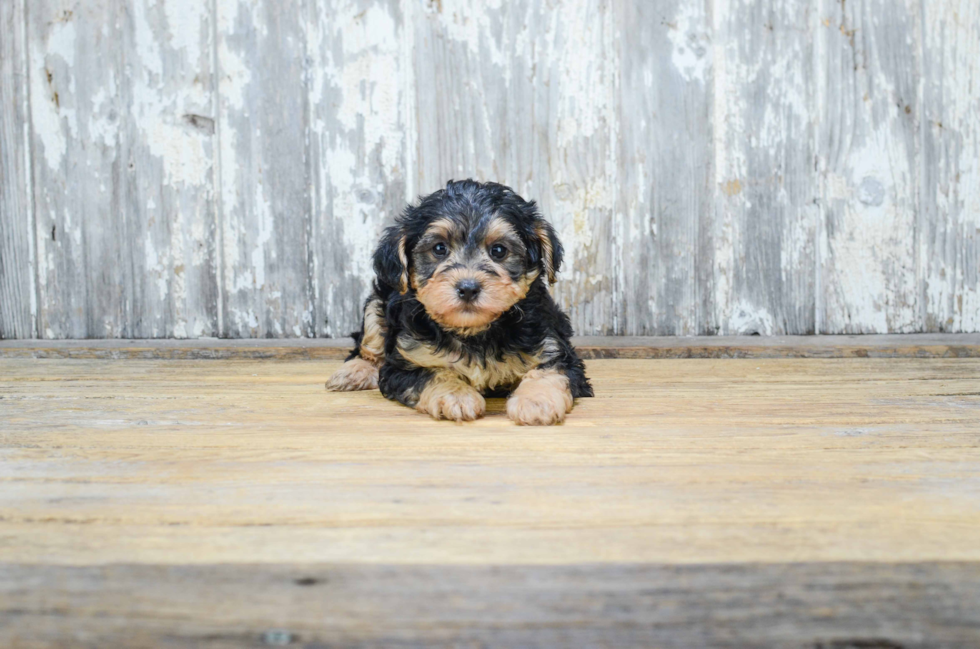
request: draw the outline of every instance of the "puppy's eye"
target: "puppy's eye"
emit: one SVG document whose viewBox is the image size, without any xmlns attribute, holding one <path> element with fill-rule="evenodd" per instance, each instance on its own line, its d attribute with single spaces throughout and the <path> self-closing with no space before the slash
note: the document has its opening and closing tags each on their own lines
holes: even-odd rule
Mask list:
<svg viewBox="0 0 980 649">
<path fill-rule="evenodd" d="M 439 258 L 445 257 L 448 253 L 448 246 L 444 243 L 441 242 L 434 245 L 432 249 L 432 253 Z"/>
<path fill-rule="evenodd" d="M 494 244 L 490 249 L 490 253 L 491 257 L 497 260 L 501 260 L 507 255 L 508 251 L 506 247 L 500 244 Z"/>
</svg>

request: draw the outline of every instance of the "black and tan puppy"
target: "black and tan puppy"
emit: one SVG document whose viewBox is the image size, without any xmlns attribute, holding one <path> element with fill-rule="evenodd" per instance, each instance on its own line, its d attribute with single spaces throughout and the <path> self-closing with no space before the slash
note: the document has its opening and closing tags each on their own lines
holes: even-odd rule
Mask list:
<svg viewBox="0 0 980 649">
<path fill-rule="evenodd" d="M 354 333 L 356 346 L 343 367 L 330 378 L 326 388 L 337 391 L 379 388 L 384 396 L 440 419 L 473 420 L 485 413 L 484 395 L 508 394 L 507 413 L 516 424 L 549 425 L 563 421 L 575 398 L 593 395 L 583 364 L 570 344 L 571 324 L 549 294 L 546 282 L 554 283 L 562 258 L 562 247 L 550 225 L 540 216 L 534 203 L 526 201 L 504 185 L 469 181 L 450 181 L 445 188 L 423 198 L 417 206 L 409 206 L 393 226 L 387 229 L 374 256 L 375 280 L 373 292 L 366 302 L 362 330 Z"/>
</svg>

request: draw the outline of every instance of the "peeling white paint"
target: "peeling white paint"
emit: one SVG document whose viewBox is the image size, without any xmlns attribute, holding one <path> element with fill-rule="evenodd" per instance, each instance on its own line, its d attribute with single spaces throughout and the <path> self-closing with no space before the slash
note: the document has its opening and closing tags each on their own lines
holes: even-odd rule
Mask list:
<svg viewBox="0 0 980 649">
<path fill-rule="evenodd" d="M 75 79 L 71 72 L 75 64 L 77 34 L 74 22 L 53 22 L 43 43 L 36 40 L 31 41 L 31 62 L 35 66 L 31 72 L 32 121 L 34 129 L 40 139 L 47 164 L 52 171 L 60 171 L 67 151 L 67 137 L 78 137 L 77 113 L 72 103 L 75 85 Z M 68 134 L 63 130 L 67 126 Z"/>
<path fill-rule="evenodd" d="M 383 226 L 390 223 L 394 215 L 384 200 L 389 183 L 398 183 L 406 176 L 406 104 L 404 80 L 412 61 L 404 56 L 406 35 L 396 17 L 398 8 L 394 3 L 338 0 L 322 7 L 316 21 L 305 28 L 311 63 L 310 102 L 313 112 L 310 136 L 323 157 L 318 163 L 317 194 L 313 208 L 316 215 L 328 210 L 334 217 L 330 230 L 339 240 L 320 243 L 321 254 L 338 254 L 343 261 L 342 277 L 327 276 L 321 289 L 319 268 L 337 264 L 329 259 L 317 260 L 316 290 L 321 297 L 320 312 L 327 314 L 326 330 L 340 336 L 355 326 L 348 312 L 336 316 L 338 309 L 350 310 L 349 303 L 358 304 L 363 297 L 348 295 L 351 284 L 369 287 L 373 277 L 372 254 Z M 317 330 L 324 322 L 312 323 L 313 317 L 304 315 Z"/>
<path fill-rule="evenodd" d="M 555 220 L 565 224 L 559 232 L 567 251 L 574 255 L 578 251 L 583 254 L 593 245 L 595 214 L 612 208 L 614 197 L 612 188 L 605 177 L 596 177 L 590 185 L 571 190 L 561 184 L 556 192 L 565 197 L 557 202 Z"/>
<path fill-rule="evenodd" d="M 773 316 L 763 307 L 742 301 L 732 307 L 726 329 L 726 335 L 761 335 L 768 336 L 776 333 Z"/>
<path fill-rule="evenodd" d="M 633 333 L 689 318 L 688 332 L 709 323 L 724 333 L 782 333 L 802 300 L 810 300 L 822 331 L 911 331 L 923 326 L 980 330 L 980 93 L 980 6 L 972 1 L 874 3 L 857 0 L 814 7 L 779 2 L 763 12 L 744 0 L 660 3 L 654 57 L 629 81 L 646 90 L 626 112 L 622 74 L 638 63 L 623 45 L 631 13 L 615 3 L 341 0 L 271 5 L 243 0 L 138 0 L 125 7 L 126 20 L 94 25 L 98 12 L 85 8 L 65 20 L 50 2 L 33 5 L 29 41 L 31 117 L 37 204 L 38 327 L 54 338 L 80 328 L 88 336 L 132 331 L 119 316 L 139 305 L 145 333 L 196 337 L 212 334 L 213 276 L 218 274 L 231 332 L 300 336 L 310 332 L 346 333 L 350 307 L 372 279 L 371 254 L 381 228 L 398 210 L 390 195 L 435 189 L 447 174 L 501 180 L 538 200 L 566 243 L 566 265 L 556 292 L 581 333 Z M 120 256 L 135 258 L 141 275 L 136 294 L 105 298 L 86 277 L 117 254 L 106 249 L 119 222 L 138 234 Z M 145 200 L 145 212 L 93 223 L 115 199 L 129 209 L 134 196 Z M 71 299 L 91 288 L 107 312 L 92 316 Z M 674 178 L 690 179 L 693 197 L 684 201 L 663 186 Z M 696 257 L 708 281 L 692 276 L 668 255 Z M 677 93 L 690 113 L 663 115 L 661 106 L 675 106 L 656 93 Z M 654 256 L 645 270 L 618 256 L 628 250 Z M 280 238 L 306 228 L 313 250 Z M 642 149 L 621 140 L 641 133 L 661 149 Z M 220 200 L 214 200 L 213 161 L 221 154 Z M 302 214 L 282 194 L 305 189 Z M 220 63 L 218 102 L 210 95 L 214 59 Z M 626 283 L 627 274 L 664 271 L 664 276 Z M 435 104 L 422 103 L 432 86 L 444 93 Z M 221 228 L 219 262 L 212 258 L 216 226 Z M 628 295 L 622 286 L 642 286 L 652 294 Z M 93 56 L 94 42 L 104 43 L 111 55 Z M 279 99 L 288 110 L 270 119 Z M 692 304 L 670 302 L 683 292 Z M 621 309 L 624 300 L 648 309 Z M 434 117 L 422 105 L 449 112 Z"/>
<path fill-rule="evenodd" d="M 41 149 L 48 167 L 55 172 L 60 169 L 67 151 L 67 144 L 65 136 L 62 130 L 61 117 L 53 99 L 53 94 L 47 86 L 45 78 L 46 72 L 43 67 L 35 70 L 31 76 L 31 93 L 33 100 L 31 107 L 34 131 L 42 144 Z M 34 50 L 32 60 L 43 60 L 44 56 L 40 50 Z"/>
<path fill-rule="evenodd" d="M 251 282 L 243 282 L 244 276 L 240 278 L 239 283 L 235 286 L 236 290 L 251 289 L 266 289 L 266 248 L 272 239 L 274 224 L 274 220 L 269 203 L 264 195 L 262 183 L 257 183 L 254 188 L 253 205 L 257 219 L 257 236 L 253 245 L 250 258 L 251 262 Z"/>
<path fill-rule="evenodd" d="M 178 2 L 169 0 L 162 2 L 166 17 L 169 46 L 173 49 L 179 51 L 186 60 L 191 63 L 197 63 L 202 55 L 201 44 L 210 39 L 201 38 L 203 27 L 208 24 L 206 19 L 209 12 L 205 2 L 194 3 Z"/>
<path fill-rule="evenodd" d="M 74 21 L 59 21 L 51 24 L 50 33 L 47 39 L 46 50 L 48 55 L 60 57 L 69 68 L 75 64 L 76 42 L 76 27 Z"/>
<path fill-rule="evenodd" d="M 502 74 L 503 84 L 510 83 L 510 70 L 506 63 L 507 54 L 491 36 L 494 29 L 493 21 L 499 16 L 504 0 L 441 0 L 440 4 L 428 3 L 429 12 L 434 14 L 447 37 L 468 47 L 472 53 L 487 63 L 498 67 Z"/>
<path fill-rule="evenodd" d="M 833 190 L 844 194 L 835 228 L 830 236 L 827 253 L 835 260 L 834 280 L 841 292 L 839 306 L 847 310 L 836 317 L 858 324 L 863 331 L 878 333 L 914 328 L 919 315 L 914 291 L 908 290 L 914 282 L 915 268 L 913 258 L 911 209 L 915 202 L 914 172 L 908 168 L 906 154 L 894 137 L 892 121 L 875 125 L 867 134 L 864 142 L 853 146 L 848 157 L 846 187 L 837 179 Z M 895 299 L 905 292 L 911 295 L 899 302 Z"/>
<path fill-rule="evenodd" d="M 669 24 L 668 36 L 673 47 L 672 64 L 686 80 L 704 83 L 712 61 L 712 46 L 711 37 L 705 28 L 706 24 L 705 3 L 681 2 L 677 6 L 677 12 L 672 23 Z M 724 5 L 730 0 L 718 0 L 722 6 L 715 10 L 722 15 L 725 11 Z"/>
<path fill-rule="evenodd" d="M 165 52 L 142 2 L 135 2 L 133 8 L 133 21 L 136 32 L 135 37 L 144 74 L 136 74 L 133 86 L 133 111 L 150 153 L 160 158 L 164 165 L 166 183 L 176 185 L 199 185 L 204 183 L 210 174 L 211 160 L 204 148 L 201 134 L 180 121 L 183 113 L 193 113 L 196 107 L 205 104 L 207 98 L 202 85 L 186 84 L 175 93 L 167 88 L 166 80 L 161 78 Z M 200 4 L 174 6 L 172 2 L 167 4 L 171 30 L 177 29 L 180 35 L 176 42 L 191 63 L 200 58 L 201 25 L 206 23 L 206 10 Z"/>
<path fill-rule="evenodd" d="M 235 52 L 229 48 L 224 40 L 218 45 L 221 68 L 220 92 L 222 103 L 229 108 L 240 111 L 245 110 L 245 102 L 244 95 L 245 89 L 251 81 L 251 72 L 242 58 Z"/>
<path fill-rule="evenodd" d="M 570 147 L 596 135 L 606 135 L 616 120 L 614 93 L 616 81 L 616 60 L 610 54 L 614 51 L 612 40 L 612 12 L 608 6 L 582 2 L 566 6 L 562 12 L 554 14 L 546 42 L 555 72 L 550 83 L 557 83 L 559 91 L 556 112 L 555 144 L 559 149 Z"/>
<path fill-rule="evenodd" d="M 932 183 L 922 188 L 922 199 L 925 204 L 919 239 L 920 281 L 923 287 L 923 310 L 931 325 L 947 331 L 980 331 L 980 5 L 970 0 L 958 0 L 924 5 L 925 30 L 924 52 L 928 53 L 923 88 L 926 151 L 932 154 L 935 173 L 929 176 Z"/>
<path fill-rule="evenodd" d="M 398 57 L 400 52 L 396 25 L 389 13 L 380 7 L 373 5 L 359 15 L 348 17 L 347 29 L 331 34 L 343 40 L 343 62 L 326 59 L 324 73 L 342 98 L 336 112 L 336 117 L 342 127 L 350 131 L 362 129 L 367 140 L 363 143 L 369 150 L 379 146 L 385 170 L 393 170 L 400 162 L 402 136 L 399 121 L 390 117 L 399 114 Z M 315 103 L 323 101 L 321 85 L 310 99 Z M 329 50 L 328 46 L 321 44 L 322 48 Z"/>
</svg>

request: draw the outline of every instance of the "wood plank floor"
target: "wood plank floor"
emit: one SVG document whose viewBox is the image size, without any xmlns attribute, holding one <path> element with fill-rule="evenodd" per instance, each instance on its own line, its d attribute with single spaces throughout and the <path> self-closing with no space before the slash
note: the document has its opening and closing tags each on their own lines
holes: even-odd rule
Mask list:
<svg viewBox="0 0 980 649">
<path fill-rule="evenodd" d="M 0 646 L 498 645 L 931 647 L 980 645 L 980 358 L 909 359 L 589 360 L 597 397 L 580 401 L 561 427 L 530 428 L 511 426 L 499 400 L 490 400 L 488 417 L 470 424 L 434 422 L 375 393 L 331 394 L 321 386 L 338 361 L 0 360 Z"/>
</svg>

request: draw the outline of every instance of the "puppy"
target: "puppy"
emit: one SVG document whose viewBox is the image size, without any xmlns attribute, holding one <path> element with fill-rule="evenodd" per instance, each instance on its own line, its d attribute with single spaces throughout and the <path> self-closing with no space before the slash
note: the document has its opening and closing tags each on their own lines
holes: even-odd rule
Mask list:
<svg viewBox="0 0 980 649">
<path fill-rule="evenodd" d="M 583 365 L 570 343 L 571 323 L 550 296 L 546 283 L 554 284 L 564 251 L 552 227 L 541 217 L 534 202 L 528 202 L 504 185 L 467 180 L 449 182 L 445 188 L 421 199 L 417 206 L 410 206 L 384 234 L 374 256 L 375 281 L 372 293 L 365 303 L 362 329 L 353 334 L 356 345 L 346 362 L 326 384 L 327 389 L 339 391 L 379 388 L 384 396 L 437 418 L 468 422 L 485 414 L 485 396 L 507 396 L 507 414 L 516 424 L 549 425 L 562 422 L 576 398 L 594 396 Z"/>
</svg>

